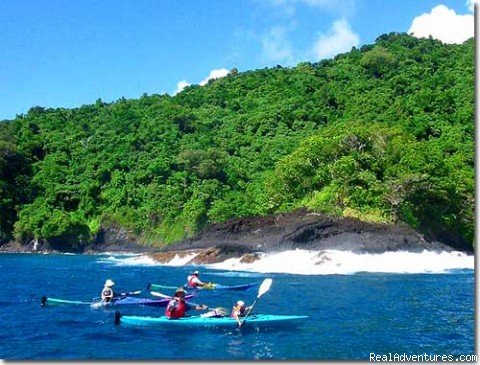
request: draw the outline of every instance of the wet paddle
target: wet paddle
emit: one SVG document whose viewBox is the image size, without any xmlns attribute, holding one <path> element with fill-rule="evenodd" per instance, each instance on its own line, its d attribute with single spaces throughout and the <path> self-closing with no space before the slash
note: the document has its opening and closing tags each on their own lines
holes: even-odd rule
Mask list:
<svg viewBox="0 0 480 365">
<path fill-rule="evenodd" d="M 167 299 L 171 299 L 173 297 L 171 296 L 154 291 L 150 291 L 150 294 L 154 296 L 163 298 Z"/>
<path fill-rule="evenodd" d="M 150 291 L 151 295 L 158 297 L 160 297 L 166 299 L 171 299 L 174 297 L 158 292 L 154 291 Z M 202 305 L 188 301 L 185 301 L 188 303 L 192 305 L 205 307 L 204 310 L 214 310 L 219 308 L 211 308 L 205 305 Z M 223 307 L 222 309 L 224 309 Z"/>
<path fill-rule="evenodd" d="M 124 298 L 124 297 L 137 295 L 141 294 L 142 291 L 140 290 L 136 290 L 138 291 L 126 292 L 120 293 L 116 295 L 113 299 L 115 300 L 120 298 Z M 96 297 L 91 300 L 95 301 L 99 300 L 102 298 L 100 297 Z"/>
<path fill-rule="evenodd" d="M 141 290 L 137 290 L 137 291 L 128 292 L 124 293 L 121 293 L 118 295 L 123 296 L 130 296 L 137 295 L 141 294 L 142 291 Z"/>
<path fill-rule="evenodd" d="M 266 278 L 262 283 L 259 288 L 258 292 L 257 297 L 253 303 L 250 307 L 247 313 L 239 325 L 239 327 L 242 327 L 251 311 L 260 297 L 265 294 L 269 290 L 271 286 L 273 281 L 271 278 Z"/>
</svg>

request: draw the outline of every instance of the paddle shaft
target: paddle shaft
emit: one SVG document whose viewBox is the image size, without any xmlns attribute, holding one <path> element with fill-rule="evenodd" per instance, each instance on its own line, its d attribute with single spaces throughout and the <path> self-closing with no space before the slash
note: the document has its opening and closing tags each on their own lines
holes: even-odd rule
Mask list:
<svg viewBox="0 0 480 365">
<path fill-rule="evenodd" d="M 256 298 L 255 300 L 249 308 L 245 316 L 244 318 L 243 316 L 243 321 L 240 322 L 239 327 L 242 327 L 246 319 L 249 315 L 251 311 L 255 305 L 259 298 Z"/>
<path fill-rule="evenodd" d="M 257 297 L 249 309 L 243 320 L 239 323 L 239 327 L 242 327 L 245 322 L 246 319 L 255 305 L 259 298 L 265 294 L 270 288 L 273 281 L 271 278 L 266 278 L 262 283 L 259 288 L 258 292 Z"/>
<path fill-rule="evenodd" d="M 160 297 L 167 299 L 173 299 L 173 297 L 155 291 L 151 291 L 150 293 L 155 296 Z M 185 299 L 185 302 L 189 304 L 194 305 L 197 307 L 200 306 L 205 306 L 203 305 L 202 305 L 188 301 L 188 303 Z M 210 310 L 214 309 L 207 306 L 205 309 L 206 310 Z"/>
<path fill-rule="evenodd" d="M 137 291 L 128 292 L 124 293 L 120 293 L 114 296 L 112 299 L 113 300 L 120 298 L 126 297 L 132 295 L 137 295 L 141 294 L 141 290 L 137 290 Z M 94 301 L 99 300 L 102 298 L 100 297 L 96 297 L 92 299 Z"/>
</svg>

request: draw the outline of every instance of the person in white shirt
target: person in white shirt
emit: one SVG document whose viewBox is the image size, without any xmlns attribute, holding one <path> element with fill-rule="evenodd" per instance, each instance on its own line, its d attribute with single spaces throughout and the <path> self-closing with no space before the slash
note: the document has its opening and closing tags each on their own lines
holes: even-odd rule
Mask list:
<svg viewBox="0 0 480 365">
<path fill-rule="evenodd" d="M 107 279 L 102 290 L 101 294 L 101 298 L 102 302 L 106 303 L 110 303 L 113 299 L 115 295 L 115 294 L 112 288 L 115 284 L 111 279 Z"/>
</svg>

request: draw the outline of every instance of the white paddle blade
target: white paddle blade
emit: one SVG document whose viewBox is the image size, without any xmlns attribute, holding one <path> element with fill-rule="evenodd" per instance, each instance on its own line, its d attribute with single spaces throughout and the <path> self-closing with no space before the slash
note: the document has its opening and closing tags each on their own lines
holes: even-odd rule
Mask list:
<svg viewBox="0 0 480 365">
<path fill-rule="evenodd" d="M 257 298 L 259 298 L 269 290 L 271 286 L 273 281 L 271 278 L 266 278 L 262 283 L 259 288 Z"/>
<path fill-rule="evenodd" d="M 172 297 L 155 291 L 150 291 L 151 295 L 158 297 L 164 298 L 167 299 L 171 299 Z"/>
</svg>

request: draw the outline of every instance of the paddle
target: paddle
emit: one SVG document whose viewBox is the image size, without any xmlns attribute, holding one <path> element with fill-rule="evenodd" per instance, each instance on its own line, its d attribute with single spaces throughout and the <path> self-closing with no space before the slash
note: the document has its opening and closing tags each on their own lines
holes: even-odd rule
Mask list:
<svg viewBox="0 0 480 365">
<path fill-rule="evenodd" d="M 154 291 L 150 291 L 150 292 L 153 296 L 160 297 L 166 299 L 171 299 L 174 297 L 158 292 Z M 202 305 L 188 301 L 189 302 L 185 301 L 188 303 L 192 305 L 198 306 L 202 306 Z M 207 307 L 203 310 L 215 310 L 219 308 L 213 308 Z M 223 310 L 224 310 L 224 308 L 220 308 Z"/>
<path fill-rule="evenodd" d="M 123 298 L 129 296 L 137 295 L 141 294 L 142 291 L 140 290 L 136 290 L 138 291 L 126 292 L 117 294 L 113 299 L 115 300 L 116 299 Z M 99 300 L 102 298 L 100 297 L 96 297 L 91 300 L 95 301 Z"/>
<path fill-rule="evenodd" d="M 150 291 L 150 294 L 154 296 L 163 298 L 167 299 L 171 299 L 172 297 L 168 295 L 163 294 L 159 292 L 154 291 Z"/>
<path fill-rule="evenodd" d="M 164 294 L 159 292 L 154 291 L 150 291 L 151 295 L 154 296 L 166 299 L 172 299 L 173 297 L 169 295 Z M 190 294 L 186 293 L 186 296 L 190 296 L 188 297 L 190 298 L 194 296 L 194 294 Z M 188 302 L 194 305 L 199 305 L 194 303 Z"/>
<path fill-rule="evenodd" d="M 137 295 L 141 294 L 142 291 L 141 290 L 137 290 L 137 291 L 128 292 L 124 293 L 121 293 L 117 296 L 130 296 Z"/>
<path fill-rule="evenodd" d="M 250 307 L 247 313 L 243 319 L 244 320 L 240 322 L 239 327 L 242 327 L 246 320 L 246 319 L 255 305 L 259 298 L 269 290 L 271 286 L 273 281 L 271 278 L 266 278 L 262 283 L 259 288 L 258 292 L 257 297 L 253 303 Z"/>
<path fill-rule="evenodd" d="M 218 285 L 217 284 L 209 282 L 207 283 L 206 284 L 202 286 L 198 286 L 197 289 L 211 289 L 209 290 L 216 289 L 214 288 Z"/>
</svg>

